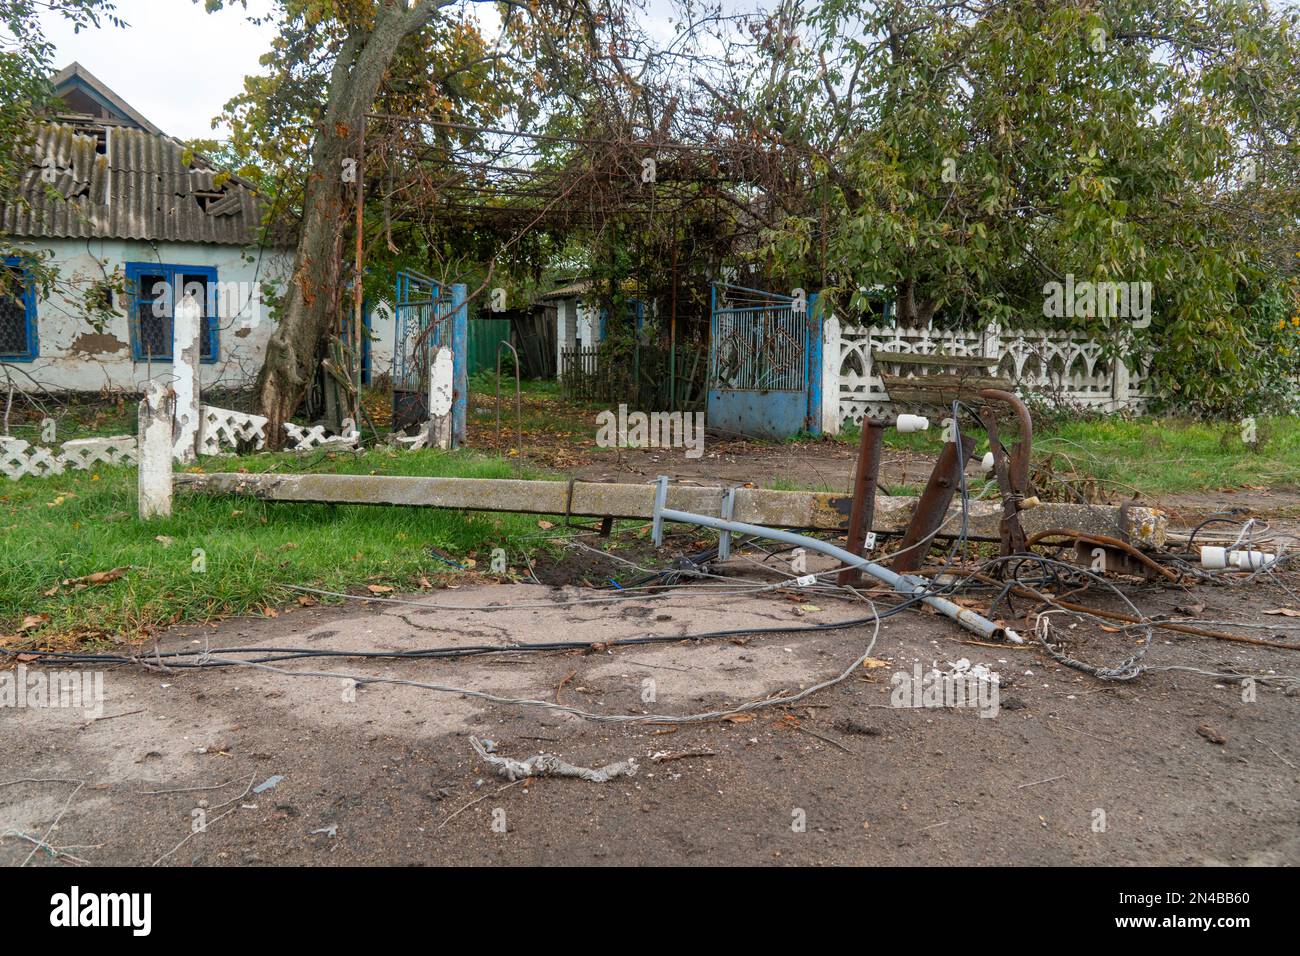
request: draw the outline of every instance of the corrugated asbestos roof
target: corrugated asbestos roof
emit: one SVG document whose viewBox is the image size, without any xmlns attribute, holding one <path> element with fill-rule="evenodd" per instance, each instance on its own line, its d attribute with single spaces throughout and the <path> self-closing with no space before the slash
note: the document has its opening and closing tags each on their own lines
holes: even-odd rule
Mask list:
<svg viewBox="0 0 1300 956">
<path fill-rule="evenodd" d="M 79 126 L 63 123 L 40 125 L 21 193 L 28 203 L 0 206 L 0 232 L 14 236 L 50 238 L 104 238 L 248 245 L 257 243 L 261 212 L 259 199 L 250 188 L 232 177 L 215 186 L 218 173 L 197 156 L 187 165 L 184 161 L 185 146 L 170 137 L 118 126 Z M 105 152 L 98 151 L 106 137 Z"/>
</svg>

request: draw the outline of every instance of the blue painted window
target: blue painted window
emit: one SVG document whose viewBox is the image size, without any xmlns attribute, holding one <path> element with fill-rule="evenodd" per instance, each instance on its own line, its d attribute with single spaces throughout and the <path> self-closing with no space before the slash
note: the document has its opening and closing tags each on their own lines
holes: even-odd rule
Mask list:
<svg viewBox="0 0 1300 956">
<path fill-rule="evenodd" d="M 204 308 L 203 327 L 201 338 L 201 362 L 209 364 L 214 363 L 218 357 L 217 271 L 214 267 L 165 264 L 142 262 L 127 262 L 126 267 L 128 302 L 128 317 L 133 355 L 136 361 L 172 361 L 173 305 L 187 292 L 194 292 Z"/>
<path fill-rule="evenodd" d="M 4 258 L 2 267 L 7 275 L 0 293 L 0 361 L 31 361 L 38 356 L 38 330 L 36 296 L 35 287 L 30 275 L 22 266 L 22 259 L 13 256 Z"/>
</svg>

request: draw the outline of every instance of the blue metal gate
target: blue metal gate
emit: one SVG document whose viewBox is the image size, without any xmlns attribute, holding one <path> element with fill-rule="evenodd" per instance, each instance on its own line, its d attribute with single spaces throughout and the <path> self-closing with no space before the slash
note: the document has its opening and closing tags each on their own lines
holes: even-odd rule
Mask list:
<svg viewBox="0 0 1300 956">
<path fill-rule="evenodd" d="M 404 271 L 397 274 L 395 293 L 395 335 L 392 378 L 393 398 L 393 427 L 395 431 L 423 423 L 429 416 L 429 376 L 432 356 L 438 347 L 447 346 L 453 351 L 453 440 L 458 444 L 465 440 L 468 383 L 467 366 L 468 331 L 465 286 L 461 284 L 444 285 L 429 277 L 412 271 Z"/>
<path fill-rule="evenodd" d="M 715 282 L 712 289 L 707 426 L 718 431 L 765 438 L 785 438 L 802 432 L 821 434 L 821 323 L 814 320 L 816 294 L 805 299 Z"/>
</svg>

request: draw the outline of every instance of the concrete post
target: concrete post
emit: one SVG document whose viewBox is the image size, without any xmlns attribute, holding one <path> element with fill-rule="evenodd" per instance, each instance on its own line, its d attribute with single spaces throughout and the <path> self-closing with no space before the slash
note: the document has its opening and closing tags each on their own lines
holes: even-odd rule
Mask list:
<svg viewBox="0 0 1300 956">
<path fill-rule="evenodd" d="M 468 376 L 468 312 L 466 303 L 467 289 L 465 284 L 457 283 L 451 286 L 452 303 L 455 310 L 453 315 L 451 344 L 453 355 L 453 379 L 454 383 L 452 415 L 452 441 L 454 447 L 465 443 L 467 436 Z"/>
<path fill-rule="evenodd" d="M 138 510 L 140 518 L 169 517 L 171 513 L 172 487 L 173 434 L 176 410 L 176 392 L 170 387 L 158 382 L 149 382 L 139 407 L 138 422 Z"/>
<path fill-rule="evenodd" d="M 1114 358 L 1112 364 L 1112 393 L 1111 410 L 1120 410 L 1126 408 L 1130 402 L 1130 373 L 1123 356 L 1117 354 Z"/>
<path fill-rule="evenodd" d="M 438 347 L 431 360 L 429 404 L 430 416 L 428 441 L 431 446 L 446 450 L 452 447 L 454 392 L 454 365 L 452 351 L 445 347 Z"/>
<path fill-rule="evenodd" d="M 193 295 L 187 292 L 173 308 L 173 367 L 176 410 L 174 426 L 174 453 L 177 460 L 184 463 L 196 461 L 200 428 L 200 371 L 203 306 Z"/>
<path fill-rule="evenodd" d="M 822 400 L 821 421 L 822 433 L 828 435 L 837 435 L 840 429 L 843 417 L 840 406 L 840 371 L 842 356 L 841 330 L 838 318 L 832 314 L 827 314 L 822 324 L 822 333 L 823 337 L 821 374 L 822 380 L 821 396 Z"/>
</svg>

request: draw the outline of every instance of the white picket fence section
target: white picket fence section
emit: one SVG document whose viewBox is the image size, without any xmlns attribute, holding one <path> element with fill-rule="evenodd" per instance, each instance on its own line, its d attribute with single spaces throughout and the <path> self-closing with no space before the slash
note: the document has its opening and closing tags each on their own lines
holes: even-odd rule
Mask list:
<svg viewBox="0 0 1300 956">
<path fill-rule="evenodd" d="M 100 463 L 108 465 L 136 464 L 139 457 L 137 435 L 122 435 L 109 437 L 70 440 L 57 446 L 33 445 L 26 440 L 0 435 L 0 473 L 13 480 L 62 474 L 68 469 L 87 470 Z M 231 455 L 242 449 L 265 450 L 267 418 L 258 415 L 202 405 L 196 451 L 202 456 Z M 322 426 L 302 426 L 286 422 L 284 428 L 290 439 L 287 445 L 288 450 L 304 451 L 323 446 L 354 448 L 361 437 L 350 419 L 345 419 L 343 435 L 332 435 Z M 187 460 L 178 451 L 173 457 L 178 461 Z"/>
<path fill-rule="evenodd" d="M 997 361 L 989 375 L 1010 379 L 1023 394 L 1033 394 L 1059 404 L 1080 408 L 1141 410 L 1152 397 L 1146 387 L 1146 362 L 1130 356 L 1123 360 L 1104 360 L 1102 343 L 1068 331 L 1005 329 L 993 325 L 983 330 L 939 330 L 928 328 L 857 326 L 837 323 L 840 360 L 836 375 L 829 375 L 823 389 L 839 397 L 839 422 L 860 423 L 864 416 L 886 416 L 898 410 L 887 394 L 880 373 L 918 377 L 944 371 L 943 367 L 874 362 L 872 352 L 985 357 Z"/>
<path fill-rule="evenodd" d="M 66 469 L 88 470 L 98 463 L 113 465 L 137 462 L 137 438 L 132 435 L 71 440 L 63 443 L 56 448 L 31 444 L 25 440 L 0 435 L 0 472 L 13 481 L 25 477 L 45 477 L 64 473 Z"/>
</svg>

